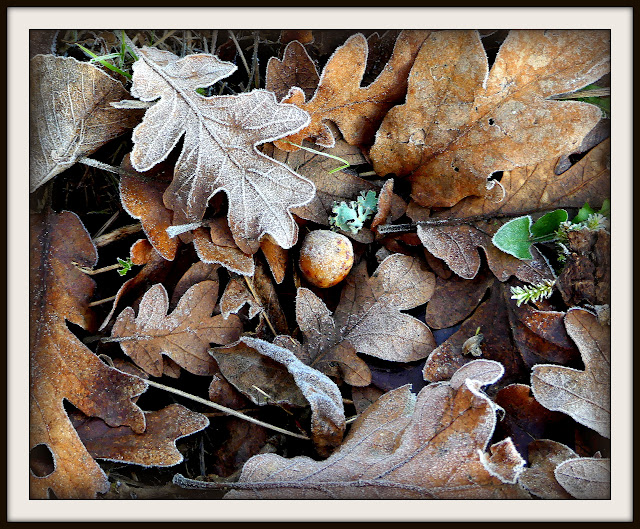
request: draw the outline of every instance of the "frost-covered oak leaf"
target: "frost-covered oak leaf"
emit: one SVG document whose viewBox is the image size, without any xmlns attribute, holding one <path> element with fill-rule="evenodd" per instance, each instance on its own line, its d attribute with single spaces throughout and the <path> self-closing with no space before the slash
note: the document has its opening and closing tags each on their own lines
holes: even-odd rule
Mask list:
<svg viewBox="0 0 640 529">
<path fill-rule="evenodd" d="M 260 238 L 268 232 L 282 248 L 290 248 L 297 240 L 297 226 L 289 210 L 309 202 L 315 194 L 314 185 L 284 165 L 269 158 L 257 151 L 256 146 L 294 133 L 309 123 L 309 117 L 306 112 L 292 105 L 277 103 L 273 93 L 262 90 L 231 96 L 204 97 L 196 92 L 197 88 L 209 86 L 235 72 L 236 66 L 207 54 L 198 54 L 180 58 L 170 52 L 144 47 L 139 52 L 139 59 L 133 66 L 132 95 L 144 101 L 159 101 L 146 112 L 142 123 L 135 128 L 133 135 L 134 146 L 131 156 L 132 166 L 139 171 L 145 171 L 164 160 L 184 134 L 182 151 L 175 168 L 174 178 L 164 195 L 165 205 L 174 211 L 174 224 L 197 222 L 203 218 L 209 199 L 218 192 L 225 191 L 229 201 L 228 216 L 230 228 L 239 247 L 246 253 L 253 253 L 257 250 Z"/>
</svg>

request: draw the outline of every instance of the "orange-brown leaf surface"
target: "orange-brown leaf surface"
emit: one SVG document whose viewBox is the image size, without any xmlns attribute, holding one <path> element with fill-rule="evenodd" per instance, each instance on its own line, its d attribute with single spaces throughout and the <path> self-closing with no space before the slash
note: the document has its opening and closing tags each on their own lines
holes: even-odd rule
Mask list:
<svg viewBox="0 0 640 529">
<path fill-rule="evenodd" d="M 149 467 L 162 467 L 173 466 L 183 461 L 184 457 L 176 447 L 176 440 L 200 431 L 209 425 L 208 417 L 192 411 L 178 404 L 173 404 L 157 411 L 145 412 L 146 430 L 142 433 L 135 433 L 129 426 L 110 427 L 103 420 L 76 414 L 72 417 L 76 430 L 86 448 L 94 458 L 121 462 Z"/>
<path fill-rule="evenodd" d="M 244 281 L 239 278 L 231 278 L 226 287 L 220 299 L 220 310 L 222 315 L 226 318 L 231 314 L 237 314 L 246 303 L 249 307 L 248 316 L 251 319 L 264 310 L 258 301 L 253 297 Z"/>
<path fill-rule="evenodd" d="M 93 153 L 109 141 L 132 128 L 139 122 L 140 112 L 113 108 L 109 103 L 130 97 L 123 85 L 92 64 L 80 62 L 73 57 L 58 57 L 51 55 L 37 55 L 30 60 L 30 112 L 30 170 L 29 179 L 31 192 L 76 163 L 79 158 Z"/>
<path fill-rule="evenodd" d="M 237 69 L 234 65 L 207 54 L 190 55 L 181 59 L 171 52 L 145 47 L 137 51 L 139 59 L 134 65 L 132 95 L 144 101 L 160 100 L 146 111 L 143 121 L 133 131 L 134 146 L 130 161 L 136 170 L 144 172 L 166 158 L 184 135 L 182 152 L 175 167 L 174 178 L 164 195 L 165 204 L 174 211 L 174 224 L 202 221 L 209 200 L 216 192 L 225 191 L 229 202 L 228 215 L 229 225 L 238 246 L 247 253 L 253 253 L 250 249 L 257 249 L 259 239 L 268 232 L 283 248 L 290 248 L 297 241 L 297 226 L 290 212 L 290 208 L 307 203 L 314 195 L 314 186 L 283 164 L 278 163 L 257 151 L 256 146 L 299 130 L 308 123 L 308 115 L 297 107 L 277 103 L 273 94 L 262 89 L 237 95 L 205 98 L 196 92 L 197 88 L 206 87 L 232 74 Z"/>
<path fill-rule="evenodd" d="M 377 174 L 411 175 L 412 197 L 423 206 L 452 206 L 466 196 L 484 196 L 493 192 L 486 179 L 494 172 L 534 164 L 551 157 L 573 152 L 602 116 L 598 107 L 575 101 L 551 101 L 550 96 L 577 90 L 599 79 L 610 70 L 609 31 L 561 30 L 541 31 L 523 30 L 510 32 L 501 47 L 490 71 L 485 51 L 477 31 L 440 31 L 431 33 L 420 50 L 410 74 L 406 103 L 390 110 L 385 117 L 370 154 Z"/>
<path fill-rule="evenodd" d="M 311 123 L 300 131 L 284 138 L 293 143 L 300 144 L 307 138 L 321 146 L 330 147 L 334 146 L 334 136 L 324 121 L 331 121 L 336 124 L 347 142 L 352 145 L 360 145 L 372 142 L 375 132 L 389 109 L 405 95 L 408 75 L 417 53 L 429 32 L 411 30 L 402 32 L 398 37 L 394 51 L 387 65 L 374 82 L 364 88 L 361 85 L 367 62 L 368 46 L 367 41 L 362 34 L 354 35 L 335 51 L 325 66 L 313 98 L 306 103 L 304 92 L 298 88 L 293 88 L 284 102 L 296 104 L 311 115 Z M 282 140 L 278 140 L 275 145 L 280 149 L 290 151 L 298 149 Z"/>
<path fill-rule="evenodd" d="M 236 273 L 250 276 L 254 274 L 255 268 L 254 260 L 252 256 L 243 252 L 237 245 L 234 240 L 226 220 L 222 218 L 217 218 L 209 222 L 208 228 L 197 228 L 193 233 L 193 241 L 194 247 L 198 256 L 202 262 L 210 264 L 220 264 L 229 270 Z"/>
<path fill-rule="evenodd" d="M 584 371 L 556 365 L 539 364 L 533 367 L 531 375 L 531 386 L 535 397 L 542 405 L 551 410 L 560 411 L 569 415 L 578 422 L 591 428 L 607 438 L 611 435 L 610 425 L 611 390 L 610 327 L 599 323 L 595 315 L 583 309 L 570 309 L 565 317 L 566 330 L 579 348 L 585 367 Z"/>
<path fill-rule="evenodd" d="M 157 166 L 147 173 L 140 173 L 135 170 L 130 163 L 129 154 L 126 154 L 120 167 L 125 170 L 120 179 L 120 196 L 124 209 L 133 217 L 140 220 L 144 231 L 149 241 L 160 255 L 168 260 L 174 260 L 179 244 L 179 239 L 169 237 L 166 230 L 172 223 L 173 213 L 163 204 L 163 195 L 172 178 L 173 167 Z"/>
<path fill-rule="evenodd" d="M 371 278 L 368 274 L 365 262 L 358 265 L 346 278 L 339 305 L 332 316 L 324 303 L 310 290 L 300 287 L 296 300 L 296 317 L 301 330 L 306 339 L 302 354 L 306 362 L 325 372 L 335 371 L 333 364 L 338 363 L 345 382 L 355 386 L 367 386 L 371 381 L 371 373 L 365 362 L 356 355 L 358 351 L 381 359 L 399 362 L 409 362 L 426 357 L 434 348 L 435 342 L 429 328 L 419 320 L 400 311 L 411 309 L 426 303 L 434 292 L 435 276 L 426 270 L 418 259 L 395 253 L 383 261 Z"/>
<path fill-rule="evenodd" d="M 481 386 L 495 382 L 502 372 L 485 368 L 487 361 L 479 361 L 483 366 L 454 381 L 426 386 L 416 397 L 404 386 L 389 392 L 379 398 L 356 420 L 342 446 L 325 461 L 315 461 L 303 455 L 289 459 L 273 454 L 258 455 L 250 459 L 244 467 L 239 480 L 226 498 L 265 499 L 291 498 L 302 499 L 437 499 L 524 498 L 528 496 L 515 483 L 525 464 L 507 439 L 487 449 L 496 424 L 496 406 L 481 390 Z"/>
<path fill-rule="evenodd" d="M 140 304 L 137 318 L 133 309 L 129 306 L 118 316 L 111 333 L 113 341 L 117 341 L 125 352 L 139 366 L 152 376 L 161 376 L 163 371 L 163 362 L 162 355 L 166 355 L 188 371 L 200 375 L 214 374 L 215 370 L 214 364 L 208 353 L 209 343 L 224 344 L 237 340 L 242 330 L 242 325 L 237 316 L 231 315 L 226 319 L 221 315 L 211 316 L 217 299 L 218 283 L 211 281 L 203 281 L 190 288 L 181 298 L 176 308 L 168 315 L 169 302 L 168 295 L 162 283 L 155 285 L 145 293 Z"/>
<path fill-rule="evenodd" d="M 455 273 L 464 278 L 469 279 L 474 277 L 480 267 L 480 258 L 477 247 L 482 247 L 486 253 L 490 268 L 502 282 L 513 275 L 526 282 L 535 283 L 545 278 L 551 278 L 546 263 L 538 254 L 534 254 L 534 260 L 524 262 L 497 249 L 490 240 L 501 224 L 501 221 L 485 222 L 473 222 L 479 218 L 525 215 L 560 208 L 580 208 L 587 202 L 597 206 L 610 196 L 610 141 L 606 140 L 593 149 L 581 160 L 561 175 L 555 175 L 554 170 L 558 158 L 549 158 L 534 166 L 518 168 L 504 173 L 500 183 L 504 191 L 504 198 L 499 201 L 476 197 L 465 198 L 453 207 L 428 218 L 436 220 L 455 219 L 458 224 L 469 218 L 469 223 L 455 226 L 418 226 L 418 235 L 424 246 L 435 256 L 444 260 Z"/>
<path fill-rule="evenodd" d="M 41 214 L 31 214 L 30 221 L 30 432 L 29 448 L 31 452 L 30 496 L 35 499 L 48 497 L 51 490 L 58 499 L 90 498 L 108 490 L 107 477 L 86 450 L 71 423 L 63 405 L 65 400 L 87 415 L 101 418 L 110 426 L 129 426 L 138 434 L 146 428 L 143 412 L 131 400 L 145 390 L 146 384 L 106 365 L 69 330 L 67 322 L 89 329 L 94 329 L 93 315 L 87 305 L 96 283 L 75 266 L 93 267 L 97 260 L 96 250 L 89 235 L 77 216 L 70 212 L 56 213 L 48 210 Z M 53 464 L 49 467 L 38 464 L 48 460 Z"/>
</svg>

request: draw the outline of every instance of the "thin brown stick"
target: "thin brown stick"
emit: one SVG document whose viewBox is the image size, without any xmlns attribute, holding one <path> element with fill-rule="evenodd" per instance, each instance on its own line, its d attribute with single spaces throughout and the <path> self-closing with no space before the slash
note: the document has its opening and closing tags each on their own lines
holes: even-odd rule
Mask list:
<svg viewBox="0 0 640 529">
<path fill-rule="evenodd" d="M 96 306 L 112 301 L 116 299 L 116 296 L 111 296 L 111 297 L 89 303 L 88 306 L 91 307 Z"/>
<path fill-rule="evenodd" d="M 261 301 L 259 297 L 256 293 L 251 282 L 247 276 L 243 276 L 248 287 L 252 295 L 257 302 L 262 305 Z M 277 336 L 278 334 L 269 319 L 266 313 L 266 307 L 260 314 L 265 320 L 268 325 L 274 336 Z"/>
<path fill-rule="evenodd" d="M 136 224 L 134 224 L 121 227 L 113 231 L 95 238 L 93 240 L 95 246 L 99 248 L 105 246 L 123 238 L 138 232 L 142 230 L 142 226 L 140 222 Z"/>
</svg>

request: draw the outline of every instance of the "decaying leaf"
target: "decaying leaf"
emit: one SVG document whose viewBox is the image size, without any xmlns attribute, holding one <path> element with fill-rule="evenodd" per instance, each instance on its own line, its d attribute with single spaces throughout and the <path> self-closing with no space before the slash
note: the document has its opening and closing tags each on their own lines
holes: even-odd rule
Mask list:
<svg viewBox="0 0 640 529">
<path fill-rule="evenodd" d="M 259 455 L 250 459 L 244 467 L 238 483 L 233 484 L 234 490 L 224 498 L 315 499 L 384 499 L 435 498 L 439 499 L 526 498 L 527 494 L 514 484 L 524 464 L 507 439 L 486 450 L 496 423 L 496 407 L 479 388 L 498 379 L 502 371 L 499 365 L 483 380 L 461 376 L 456 382 L 432 384 L 422 389 L 416 398 L 405 386 L 387 393 L 374 402 L 356 421 L 342 446 L 326 460 L 318 461 L 302 456 L 289 459 L 273 454 Z"/>
<path fill-rule="evenodd" d="M 170 238 L 165 229 L 172 225 L 172 211 L 166 208 L 163 202 L 163 195 L 172 178 L 173 168 L 159 165 L 153 168 L 149 173 L 139 173 L 134 170 L 127 154 L 120 165 L 126 172 L 120 177 L 120 195 L 123 207 L 132 217 L 140 220 L 145 234 L 150 242 L 158 253 L 168 260 L 174 260 L 179 244 L 179 238 Z"/>
<path fill-rule="evenodd" d="M 277 284 L 281 284 L 285 278 L 288 260 L 288 250 L 282 248 L 271 240 L 269 236 L 265 236 L 261 241 L 260 248 L 268 264 L 274 278 Z"/>
<path fill-rule="evenodd" d="M 145 412 L 146 427 L 144 433 L 135 433 L 129 426 L 110 427 L 101 419 L 87 417 L 81 414 L 72 415 L 73 423 L 85 447 L 94 458 L 127 463 L 150 467 L 164 467 L 173 466 L 183 461 L 184 457 L 177 448 L 175 443 L 179 439 L 197 432 L 207 427 L 210 423 L 206 416 L 189 410 L 178 404 L 172 404 L 158 411 Z"/>
<path fill-rule="evenodd" d="M 565 461 L 557 466 L 554 473 L 557 480 L 571 495 L 577 499 L 611 499 L 611 460 L 607 458 L 577 458 Z"/>
<path fill-rule="evenodd" d="M 239 248 L 233 239 L 228 224 L 224 218 L 218 218 L 209 222 L 208 228 L 197 228 L 193 233 L 193 241 L 194 247 L 198 256 L 202 262 L 210 264 L 220 264 L 232 272 L 244 275 L 254 275 L 255 267 L 253 256 L 245 253 Z"/>
<path fill-rule="evenodd" d="M 87 305 L 95 286 L 93 280 L 76 268 L 73 263 L 90 268 L 97 263 L 96 250 L 87 231 L 74 213 L 66 212 L 57 214 L 49 210 L 41 214 L 32 214 L 30 218 L 30 428 L 30 495 L 32 499 L 48 497 L 51 490 L 58 499 L 90 498 L 108 490 L 107 477 L 86 450 L 71 423 L 63 405 L 65 400 L 87 415 L 101 418 L 110 426 L 128 426 L 138 434 L 145 430 L 144 413 L 131 400 L 146 389 L 146 384 L 104 364 L 67 327 L 66 321 L 94 331 L 93 315 Z"/>
<path fill-rule="evenodd" d="M 29 179 L 31 192 L 76 163 L 79 158 L 93 153 L 110 140 L 119 136 L 137 124 L 140 118 L 140 112 L 113 108 L 109 103 L 130 97 L 121 83 L 92 64 L 81 62 L 71 57 L 56 57 L 52 55 L 37 55 L 31 59 L 29 77 L 30 109 L 30 165 Z"/>
<path fill-rule="evenodd" d="M 365 87 L 361 85 L 367 62 L 368 46 L 366 39 L 362 34 L 353 35 L 344 44 L 335 51 L 325 66 L 313 98 L 306 103 L 303 90 L 293 87 L 284 102 L 296 104 L 311 115 L 311 123 L 300 131 L 284 138 L 299 145 L 307 138 L 324 147 L 334 147 L 334 138 L 324 119 L 336 123 L 347 143 L 354 145 L 371 144 L 375 132 L 387 111 L 405 95 L 408 74 L 420 47 L 428 35 L 430 31 L 406 30 L 398 36 L 392 56 L 384 69 L 373 83 Z M 275 143 L 278 148 L 288 151 L 297 150 L 295 146 L 281 140 Z"/>
<path fill-rule="evenodd" d="M 410 74 L 406 103 L 390 110 L 385 117 L 370 154 L 377 174 L 411 175 L 412 198 L 424 206 L 452 206 L 466 196 L 475 195 L 483 197 L 495 193 L 487 179 L 493 172 L 537 163 L 547 158 L 573 152 L 602 116 L 599 108 L 582 102 L 548 100 L 549 96 L 574 91 L 596 81 L 610 70 L 610 35 L 608 31 L 560 30 L 539 31 L 523 30 L 510 32 L 501 47 L 490 71 L 486 54 L 477 31 L 440 31 L 431 33 L 420 50 Z"/>
<path fill-rule="evenodd" d="M 346 426 L 341 394 L 335 383 L 322 373 L 304 364 L 289 350 L 262 340 L 245 336 L 236 344 L 223 348 L 214 348 L 211 353 L 216 360 L 224 376 L 238 389 L 258 404 L 265 404 L 265 393 L 272 397 L 274 402 L 283 402 L 282 397 L 286 395 L 284 402 L 300 405 L 300 398 L 295 394 L 302 394 L 312 409 L 311 434 L 317 451 L 324 456 L 328 455 L 335 447 L 340 445 Z M 261 359 L 266 356 L 272 362 L 266 363 Z M 283 376 L 284 367 L 291 377 Z"/>
<path fill-rule="evenodd" d="M 533 166 L 517 168 L 504 174 L 500 182 L 504 192 L 504 198 L 500 201 L 476 197 L 465 198 L 450 209 L 433 215 L 427 220 L 457 219 L 458 226 L 418 226 L 418 234 L 423 244 L 433 255 L 444 260 L 456 274 L 467 279 L 475 277 L 480 265 L 480 259 L 477 248 L 483 247 L 492 271 L 503 282 L 513 275 L 526 282 L 536 283 L 546 278 L 552 278 L 545 260 L 535 252 L 533 261 L 522 261 L 497 249 L 490 240 L 501 225 L 500 221 L 486 222 L 473 222 L 479 218 L 484 219 L 523 215 L 561 208 L 579 208 L 586 202 L 599 204 L 610 195 L 610 142 L 606 140 L 590 151 L 585 157 L 560 176 L 554 174 L 557 157 L 547 159 Z M 469 219 L 470 223 L 464 224 L 464 219 Z"/>
<path fill-rule="evenodd" d="M 320 78 L 315 65 L 302 44 L 296 40 L 287 43 L 281 61 L 276 57 L 271 57 L 267 64 L 265 85 L 266 89 L 275 93 L 277 101 L 285 98 L 292 86 L 299 87 L 307 98 L 312 98 Z"/>
<path fill-rule="evenodd" d="M 429 328 L 419 320 L 400 311 L 411 309 L 426 303 L 432 295 L 435 283 L 435 275 L 425 270 L 418 259 L 395 253 L 383 261 L 370 279 L 364 262 L 354 268 L 345 281 L 340 302 L 333 316 L 322 301 L 309 289 L 299 288 L 296 300 L 296 318 L 306 341 L 301 354 L 304 361 L 324 372 L 335 373 L 334 363 L 338 363 L 342 375 L 347 383 L 356 386 L 367 386 L 371 381 L 371 373 L 365 362 L 357 356 L 356 352 L 364 353 L 381 359 L 399 362 L 408 362 L 421 359 L 428 355 L 436 344 Z"/>
<path fill-rule="evenodd" d="M 178 304 L 179 300 L 186 292 L 191 287 L 203 281 L 212 281 L 219 284 L 218 271 L 220 265 L 206 263 L 199 261 L 190 266 L 174 287 L 170 302 L 170 307 L 173 308 Z M 217 298 L 217 289 L 216 296 Z"/>
<path fill-rule="evenodd" d="M 144 101 L 160 100 L 146 112 L 142 123 L 134 129 L 131 163 L 139 171 L 146 171 L 167 157 L 184 134 L 184 144 L 174 172 L 174 178 L 164 195 L 165 204 L 174 211 L 174 223 L 179 224 L 201 221 L 209 200 L 217 192 L 224 191 L 229 201 L 228 216 L 230 228 L 239 247 L 246 253 L 254 252 L 261 237 L 267 232 L 284 248 L 290 248 L 297 241 L 297 226 L 289 210 L 308 202 L 314 195 L 314 185 L 285 166 L 257 152 L 256 146 L 298 131 L 310 121 L 306 112 L 292 105 L 278 104 L 273 93 L 262 90 L 237 95 L 205 98 L 196 92 L 197 88 L 209 86 L 232 73 L 237 67 L 212 55 L 200 54 L 180 58 L 170 52 L 145 47 L 139 50 L 139 59 L 133 66 L 132 95 Z"/>
<path fill-rule="evenodd" d="M 249 305 L 248 317 L 251 319 L 264 310 L 264 309 L 249 291 L 244 281 L 239 278 L 231 278 L 220 300 L 220 310 L 222 315 L 226 318 L 231 314 L 237 314 L 245 304 Z"/>
<path fill-rule="evenodd" d="M 111 333 L 112 339 L 118 342 L 125 353 L 139 366 L 152 376 L 161 376 L 163 371 L 162 355 L 168 356 L 179 365 L 194 374 L 203 375 L 213 374 L 215 370 L 214 364 L 208 353 L 209 343 L 224 344 L 237 340 L 242 330 L 241 322 L 234 314 L 225 319 L 222 315 L 211 316 L 217 297 L 218 283 L 211 281 L 204 281 L 193 286 L 183 295 L 175 309 L 168 315 L 169 302 L 166 290 L 162 284 L 155 285 L 147 291 L 141 301 L 137 318 L 132 307 L 126 307 L 116 320 Z"/>
<path fill-rule="evenodd" d="M 565 323 L 568 334 L 578 346 L 585 366 L 583 371 L 556 365 L 535 365 L 531 373 L 531 386 L 536 400 L 548 409 L 565 413 L 571 416 L 574 420 L 591 428 L 605 437 L 610 438 L 611 375 L 610 356 L 610 327 L 599 323 L 595 315 L 583 309 L 570 309 L 565 316 Z"/>
<path fill-rule="evenodd" d="M 576 458 L 577 454 L 568 447 L 558 442 L 546 439 L 539 439 L 529 443 L 529 449 L 528 466 L 519 477 L 519 483 L 530 493 L 543 499 L 570 499 L 573 497 L 557 482 L 554 472 L 557 466 L 567 460 Z"/>
</svg>

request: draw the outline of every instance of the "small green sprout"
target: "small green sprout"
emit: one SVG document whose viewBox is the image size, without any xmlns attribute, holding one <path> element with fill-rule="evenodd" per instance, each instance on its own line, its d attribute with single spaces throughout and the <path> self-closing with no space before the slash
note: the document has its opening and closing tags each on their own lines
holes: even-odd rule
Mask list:
<svg viewBox="0 0 640 529">
<path fill-rule="evenodd" d="M 377 205 L 378 199 L 372 190 L 367 192 L 361 192 L 356 201 L 352 201 L 348 204 L 344 202 L 339 203 L 335 202 L 332 208 L 333 214 L 329 220 L 331 227 L 355 234 L 357 234 L 363 227 L 365 222 L 374 215 L 377 210 Z"/>
<path fill-rule="evenodd" d="M 125 275 L 130 271 L 133 264 L 130 257 L 125 260 L 118 258 L 117 257 L 118 265 L 121 267 L 117 269 L 117 271 L 120 276 L 124 276 Z"/>
<path fill-rule="evenodd" d="M 511 287 L 511 292 L 512 294 L 511 299 L 516 299 L 518 307 L 524 303 L 531 301 L 535 302 L 541 299 L 547 299 L 552 295 L 555 284 L 555 280 L 545 279 L 539 283 L 522 287 L 519 286 L 515 287 Z"/>
</svg>

